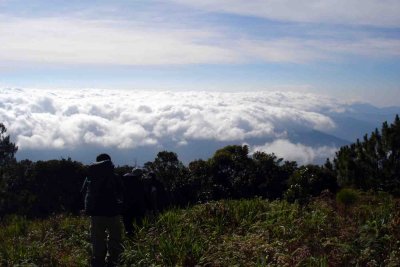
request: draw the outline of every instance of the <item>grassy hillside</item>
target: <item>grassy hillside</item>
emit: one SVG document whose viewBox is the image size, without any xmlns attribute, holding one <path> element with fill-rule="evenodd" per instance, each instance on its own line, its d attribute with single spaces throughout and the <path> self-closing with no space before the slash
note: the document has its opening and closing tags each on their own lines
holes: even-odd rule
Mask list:
<svg viewBox="0 0 400 267">
<path fill-rule="evenodd" d="M 122 258 L 123 265 L 156 266 L 246 266 L 354 266 L 395 266 L 400 262 L 400 203 L 386 194 L 368 195 L 364 193 L 353 206 L 345 209 L 336 203 L 334 197 L 326 195 L 315 199 L 305 208 L 282 201 L 267 202 L 262 199 L 222 201 L 198 205 L 182 210 L 170 210 L 153 219 L 147 219 L 132 239 L 124 238 L 125 251 Z M 0 231 L 0 266 L 10 265 L 69 266 L 86 266 L 89 253 L 88 232 L 88 218 L 59 215 L 43 220 L 28 221 L 19 217 L 9 217 L 1 222 Z"/>
</svg>

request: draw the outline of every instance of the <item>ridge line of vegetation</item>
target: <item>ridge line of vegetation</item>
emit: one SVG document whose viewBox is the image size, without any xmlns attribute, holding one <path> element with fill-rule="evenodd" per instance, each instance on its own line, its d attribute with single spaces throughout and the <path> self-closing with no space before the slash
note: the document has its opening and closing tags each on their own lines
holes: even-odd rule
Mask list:
<svg viewBox="0 0 400 267">
<path fill-rule="evenodd" d="M 370 136 L 365 135 L 362 141 L 340 148 L 332 162 L 328 159 L 323 166 L 312 165 L 298 166 L 296 162 L 283 160 L 272 154 L 257 152 L 250 156 L 247 146 L 228 146 L 218 150 L 209 160 L 196 160 L 185 166 L 174 152 L 163 151 L 158 154 L 154 161 L 146 163 L 143 168 L 145 173 L 154 172 L 167 191 L 166 201 L 170 207 L 190 208 L 168 210 L 157 217 L 148 217 L 133 239 L 124 241 L 126 249 L 122 261 L 126 265 L 153 266 L 194 266 L 198 264 L 205 266 L 297 266 L 393 266 L 400 261 L 399 201 L 395 199 L 400 195 L 400 121 L 398 114 L 392 124 L 383 123 L 381 130 L 376 129 Z M 88 253 L 87 220 L 79 215 L 83 203 L 80 188 L 86 175 L 87 167 L 81 163 L 67 159 L 32 162 L 28 160 L 15 161 L 17 148 L 6 134 L 6 128 L 0 122 L 0 225 L 0 265 L 85 266 Z M 120 174 L 130 171 L 132 166 L 120 166 L 115 169 Z"/>
</svg>

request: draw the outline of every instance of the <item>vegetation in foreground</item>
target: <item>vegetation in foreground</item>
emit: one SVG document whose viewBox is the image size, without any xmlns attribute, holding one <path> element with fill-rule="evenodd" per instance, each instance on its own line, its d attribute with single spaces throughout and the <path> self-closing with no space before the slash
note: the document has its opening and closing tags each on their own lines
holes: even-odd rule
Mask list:
<svg viewBox="0 0 400 267">
<path fill-rule="evenodd" d="M 327 193 L 313 199 L 308 205 L 303 207 L 283 201 L 268 201 L 257 198 L 249 200 L 225 200 L 198 205 L 185 209 L 174 209 L 166 211 L 155 218 L 147 218 L 142 227 L 137 227 L 135 236 L 124 241 L 125 250 L 121 264 L 127 266 L 298 266 L 397 266 L 400 261 L 400 202 L 385 193 L 370 194 L 353 192 L 358 194 L 356 202 L 349 204 Z M 27 220 L 21 217 L 9 217 L 1 222 L 0 233 L 0 266 L 86 266 L 89 253 L 88 218 L 76 216 L 56 215 L 44 220 Z"/>
<path fill-rule="evenodd" d="M 125 251 L 121 259 L 121 264 L 127 266 L 397 266 L 400 261 L 400 203 L 392 197 L 400 197 L 400 117 L 396 116 L 392 124 L 384 123 L 381 130 L 364 136 L 363 140 L 342 148 L 337 152 L 332 164 L 328 159 L 324 166 L 308 165 L 299 167 L 296 162 L 285 161 L 272 154 L 256 152 L 250 156 L 248 146 L 231 145 L 220 149 L 209 160 L 196 160 L 185 166 L 174 152 L 161 151 L 153 162 L 147 162 L 143 168 L 146 173 L 154 173 L 166 189 L 166 207 L 189 207 L 185 209 L 168 209 L 158 216 L 146 219 L 133 238 L 124 240 Z M 82 207 L 80 188 L 88 168 L 81 163 L 67 159 L 32 162 L 28 160 L 17 162 L 14 156 L 18 148 L 11 142 L 4 125 L 0 122 L 0 266 L 86 266 L 89 258 L 88 218 L 77 216 Z M 131 170 L 130 165 L 116 168 L 118 175 Z M 342 188 L 336 196 L 322 193 L 327 191 L 334 192 Z"/>
</svg>

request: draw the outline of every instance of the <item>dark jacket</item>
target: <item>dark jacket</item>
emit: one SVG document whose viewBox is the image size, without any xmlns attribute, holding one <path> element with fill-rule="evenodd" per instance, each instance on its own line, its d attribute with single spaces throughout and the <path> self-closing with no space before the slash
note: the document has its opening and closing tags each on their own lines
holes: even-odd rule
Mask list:
<svg viewBox="0 0 400 267">
<path fill-rule="evenodd" d="M 124 213 L 133 215 L 138 216 L 144 216 L 146 211 L 145 200 L 145 195 L 144 186 L 142 180 L 142 176 L 141 172 L 137 172 L 133 171 L 135 172 L 125 174 L 122 178 L 124 189 Z"/>
<path fill-rule="evenodd" d="M 85 211 L 87 215 L 94 216 L 107 216 L 109 217 L 118 215 L 121 213 L 122 203 L 122 182 L 120 177 L 114 174 L 114 166 L 110 160 L 104 160 L 106 161 L 96 162 L 89 166 L 88 176 L 86 178 L 81 191 L 86 191 L 85 200 Z"/>
</svg>

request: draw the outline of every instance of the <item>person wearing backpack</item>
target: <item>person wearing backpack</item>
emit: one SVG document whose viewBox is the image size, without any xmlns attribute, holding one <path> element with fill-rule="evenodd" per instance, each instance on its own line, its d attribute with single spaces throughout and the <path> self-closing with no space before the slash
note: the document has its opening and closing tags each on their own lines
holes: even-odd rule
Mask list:
<svg viewBox="0 0 400 267">
<path fill-rule="evenodd" d="M 122 251 L 122 227 L 120 218 L 122 203 L 122 183 L 121 178 L 114 173 L 114 166 L 108 154 L 99 154 L 95 162 L 88 167 L 88 174 L 82 187 L 82 191 L 86 191 L 85 198 L 85 213 L 90 216 L 90 236 L 92 249 L 92 253 L 90 262 L 92 267 L 117 266 L 119 256 Z"/>
<path fill-rule="evenodd" d="M 140 168 L 133 168 L 132 171 L 123 175 L 122 179 L 124 187 L 124 191 L 123 220 L 126 236 L 133 236 L 134 230 L 133 223 L 138 226 L 142 226 L 142 220 L 145 215 L 146 211 L 145 200 L 145 194 L 143 182 L 142 180 L 143 172 Z"/>
<path fill-rule="evenodd" d="M 146 205 L 149 212 L 151 216 L 156 216 L 160 212 L 167 206 L 169 202 L 168 201 L 166 192 L 165 187 L 157 178 L 156 174 L 154 172 L 150 172 L 147 174 L 146 185 Z"/>
</svg>

